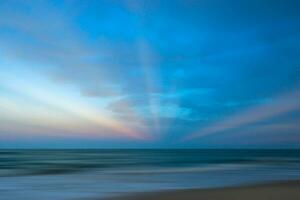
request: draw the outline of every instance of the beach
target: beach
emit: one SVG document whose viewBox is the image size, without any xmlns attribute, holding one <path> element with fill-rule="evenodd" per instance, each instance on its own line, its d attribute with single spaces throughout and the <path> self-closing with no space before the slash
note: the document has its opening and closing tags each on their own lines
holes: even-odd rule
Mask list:
<svg viewBox="0 0 300 200">
<path fill-rule="evenodd" d="M 223 188 L 213 189 L 191 189 L 183 190 L 167 191 L 152 193 L 144 193 L 132 195 L 122 198 L 118 197 L 110 200 L 300 200 L 300 181 L 290 181 L 288 182 L 274 183 L 254 185 L 250 186 L 243 186 Z"/>
</svg>

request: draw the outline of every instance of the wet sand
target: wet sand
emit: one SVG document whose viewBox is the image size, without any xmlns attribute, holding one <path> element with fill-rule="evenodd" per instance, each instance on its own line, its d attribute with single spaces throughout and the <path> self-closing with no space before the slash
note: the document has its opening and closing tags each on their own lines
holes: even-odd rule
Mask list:
<svg viewBox="0 0 300 200">
<path fill-rule="evenodd" d="M 277 183 L 267 184 L 263 184 L 252 186 L 246 186 L 226 188 L 214 189 L 194 189 L 182 190 L 168 191 L 153 193 L 146 193 L 133 195 L 122 198 L 120 197 L 109 200 L 300 200 L 300 181 L 291 181 L 289 182 Z"/>
</svg>

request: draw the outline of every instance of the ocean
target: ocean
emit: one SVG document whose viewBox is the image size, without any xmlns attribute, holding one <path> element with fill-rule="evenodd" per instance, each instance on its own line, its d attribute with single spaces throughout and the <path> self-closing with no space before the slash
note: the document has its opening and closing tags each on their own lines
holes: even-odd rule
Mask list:
<svg viewBox="0 0 300 200">
<path fill-rule="evenodd" d="M 164 150 L 160 149 L 153 150 L 147 149 L 129 149 L 111 150 L 107 149 L 97 150 L 28 150 L 13 150 L 0 150 L 0 200 L 17 200 L 21 199 L 40 200 L 58 200 L 103 198 L 131 193 L 176 189 L 201 188 L 212 188 L 278 181 L 296 180 L 300 179 L 300 150 L 228 150 L 223 149 L 213 150 L 195 149 L 191 150 L 183 149 Z"/>
</svg>

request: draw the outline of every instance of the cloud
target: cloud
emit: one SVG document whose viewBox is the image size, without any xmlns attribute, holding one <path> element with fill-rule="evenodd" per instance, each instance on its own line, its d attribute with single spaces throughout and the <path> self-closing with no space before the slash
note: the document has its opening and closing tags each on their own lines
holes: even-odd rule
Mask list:
<svg viewBox="0 0 300 200">
<path fill-rule="evenodd" d="M 121 92 L 120 92 L 121 90 L 119 86 L 115 85 L 109 85 L 105 86 L 96 86 L 92 87 L 84 88 L 81 90 L 81 94 L 86 97 L 116 97 L 120 96 Z"/>
</svg>

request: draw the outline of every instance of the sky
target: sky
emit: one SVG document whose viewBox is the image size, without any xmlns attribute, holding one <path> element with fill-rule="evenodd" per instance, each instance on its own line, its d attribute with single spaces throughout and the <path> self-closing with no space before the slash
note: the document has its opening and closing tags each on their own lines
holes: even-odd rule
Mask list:
<svg viewBox="0 0 300 200">
<path fill-rule="evenodd" d="M 0 4 L 0 148 L 300 148 L 300 2 L 292 0 L 155 0 L 111 0 L 25 1 L 3 0 Z"/>
</svg>

